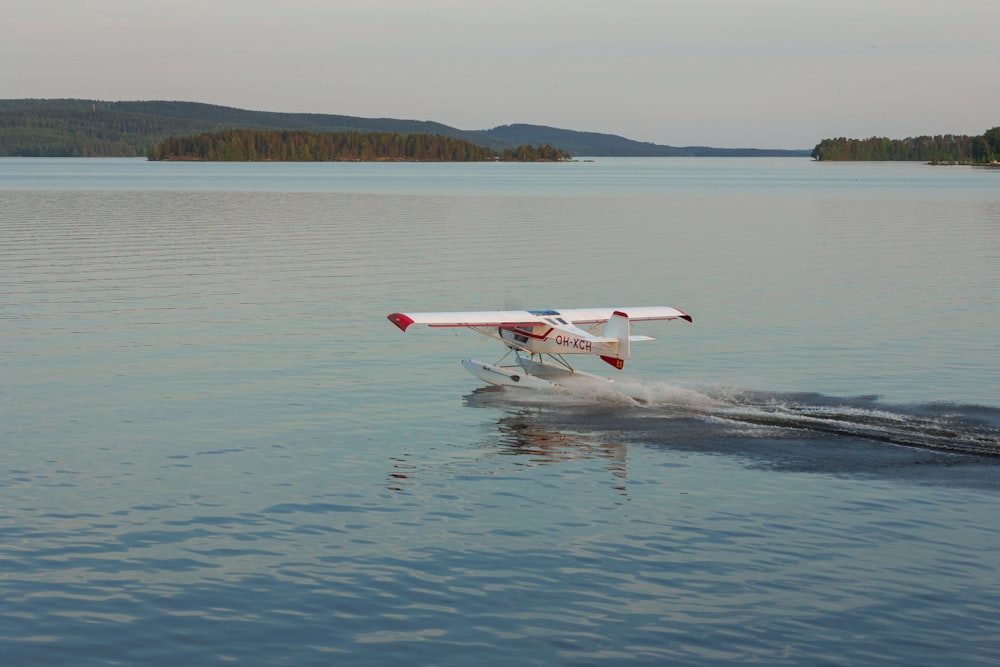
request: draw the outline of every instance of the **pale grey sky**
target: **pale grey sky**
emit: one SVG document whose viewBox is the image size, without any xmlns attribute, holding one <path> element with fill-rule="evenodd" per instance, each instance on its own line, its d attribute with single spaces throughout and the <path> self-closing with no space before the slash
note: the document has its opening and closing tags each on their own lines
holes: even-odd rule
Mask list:
<svg viewBox="0 0 1000 667">
<path fill-rule="evenodd" d="M 616 134 L 657 144 L 810 148 L 824 137 L 910 136 L 941 133 L 978 134 L 1000 124 L 1000 0 L 86 0 L 7 0 L 0 16 L 0 98 L 93 98 L 105 100 L 186 100 L 251 109 L 432 120 L 463 129 L 481 129 L 518 122 Z"/>
</svg>

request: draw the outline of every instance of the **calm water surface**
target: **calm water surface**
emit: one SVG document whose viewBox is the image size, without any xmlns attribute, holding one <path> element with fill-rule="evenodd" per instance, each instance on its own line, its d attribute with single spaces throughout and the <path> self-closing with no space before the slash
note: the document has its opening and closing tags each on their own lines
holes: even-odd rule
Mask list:
<svg viewBox="0 0 1000 667">
<path fill-rule="evenodd" d="M 351 664 L 994 665 L 1000 653 L 1000 349 L 1000 172 L 906 164 L 818 164 L 807 160 L 609 159 L 568 164 L 189 164 L 118 160 L 2 159 L 0 163 L 0 438 L 0 652 L 10 665 Z M 384 319 L 392 311 L 669 304 L 693 314 L 694 322 L 651 323 L 640 330 L 660 339 L 637 346 L 619 381 L 647 399 L 640 403 L 608 390 L 542 394 L 484 389 L 458 365 L 463 356 L 495 361 L 502 351 L 482 336 L 413 329 L 404 336 Z M 586 359 L 585 371 L 615 373 Z"/>
</svg>

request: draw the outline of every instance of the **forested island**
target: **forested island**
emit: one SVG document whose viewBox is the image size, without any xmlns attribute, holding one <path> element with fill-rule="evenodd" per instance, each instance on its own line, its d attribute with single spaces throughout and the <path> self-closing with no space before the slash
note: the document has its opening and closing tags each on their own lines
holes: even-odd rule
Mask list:
<svg viewBox="0 0 1000 667">
<path fill-rule="evenodd" d="M 980 136 L 952 135 L 923 136 L 898 140 L 881 137 L 873 137 L 866 139 L 854 139 L 842 138 L 822 140 L 812 151 L 812 158 L 822 161 L 922 161 L 937 164 L 992 164 L 1000 160 L 1000 127 L 994 127 Z"/>
<path fill-rule="evenodd" d="M 463 140 L 441 135 L 421 133 L 404 134 L 389 132 L 314 132 L 302 130 L 267 130 L 233 129 L 182 137 L 168 138 L 149 151 L 146 157 L 150 160 L 251 161 L 440 161 L 556 161 L 572 159 L 570 154 L 547 145 L 536 147 L 528 145 L 499 151 Z"/>
</svg>

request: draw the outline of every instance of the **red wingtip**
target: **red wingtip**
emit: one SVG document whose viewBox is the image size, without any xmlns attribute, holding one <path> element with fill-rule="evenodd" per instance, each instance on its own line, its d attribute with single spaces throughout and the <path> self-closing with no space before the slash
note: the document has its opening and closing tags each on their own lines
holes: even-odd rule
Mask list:
<svg viewBox="0 0 1000 667">
<path fill-rule="evenodd" d="M 402 313 L 393 313 L 387 316 L 388 320 L 398 327 L 401 331 L 405 332 L 410 325 L 413 324 L 414 320 L 408 316 Z"/>
<path fill-rule="evenodd" d="M 691 316 L 687 314 L 683 314 L 682 313 L 681 318 L 691 323 L 693 323 L 693 321 L 692 316 Z"/>
<path fill-rule="evenodd" d="M 613 313 L 614 316 L 618 316 L 626 318 L 628 318 L 628 316 L 626 313 L 616 310 Z"/>
</svg>

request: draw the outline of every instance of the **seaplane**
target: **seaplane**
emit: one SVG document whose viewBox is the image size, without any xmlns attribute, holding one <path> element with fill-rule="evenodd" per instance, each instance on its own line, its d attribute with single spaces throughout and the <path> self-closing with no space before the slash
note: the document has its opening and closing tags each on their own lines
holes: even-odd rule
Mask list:
<svg viewBox="0 0 1000 667">
<path fill-rule="evenodd" d="M 464 358 L 462 365 L 471 374 L 489 384 L 502 386 L 542 388 L 558 387 L 571 378 L 580 376 L 608 382 L 613 380 L 577 371 L 566 359 L 566 355 L 595 355 L 619 371 L 631 354 L 631 343 L 656 340 L 649 336 L 631 334 L 632 322 L 678 320 L 693 321 L 691 316 L 676 308 L 665 306 L 642 306 L 623 308 L 574 308 L 562 309 L 391 313 L 386 318 L 405 333 L 414 324 L 437 328 L 466 328 L 496 340 L 508 348 L 503 356 L 493 364 Z"/>
</svg>

